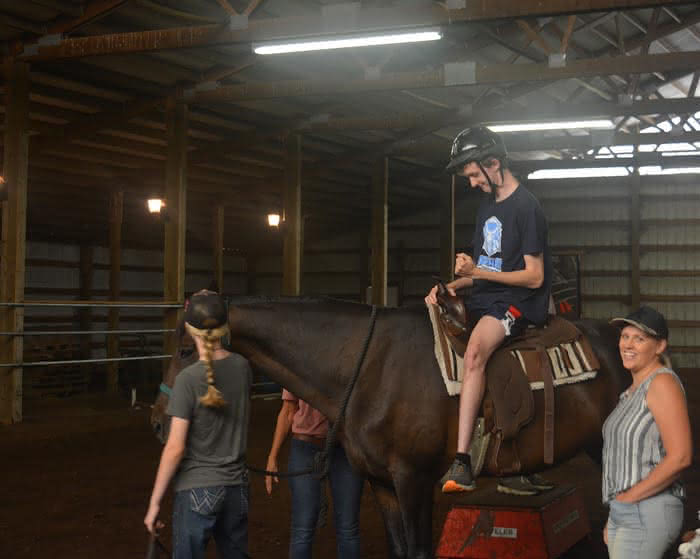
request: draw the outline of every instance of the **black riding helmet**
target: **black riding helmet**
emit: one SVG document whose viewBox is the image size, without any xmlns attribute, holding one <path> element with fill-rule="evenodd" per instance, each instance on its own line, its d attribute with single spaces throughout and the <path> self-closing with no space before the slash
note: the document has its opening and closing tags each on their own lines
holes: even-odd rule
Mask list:
<svg viewBox="0 0 700 559">
<path fill-rule="evenodd" d="M 198 330 L 211 330 L 216 329 L 226 324 L 228 319 L 227 307 L 223 298 L 217 293 L 210 292 L 193 295 L 190 299 L 184 317 L 186 322 Z"/>
<path fill-rule="evenodd" d="M 454 140 L 452 146 L 449 163 L 446 168 L 446 171 L 457 175 L 467 163 L 474 162 L 480 163 L 485 160 L 491 158 L 495 158 L 499 160 L 503 163 L 507 156 L 506 148 L 500 136 L 486 127 L 482 126 L 475 126 L 477 127 L 468 128 L 459 133 Z"/>
</svg>

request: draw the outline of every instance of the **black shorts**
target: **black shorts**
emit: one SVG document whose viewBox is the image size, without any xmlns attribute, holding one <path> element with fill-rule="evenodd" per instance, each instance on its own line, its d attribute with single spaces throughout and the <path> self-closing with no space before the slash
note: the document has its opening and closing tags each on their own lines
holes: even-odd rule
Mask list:
<svg viewBox="0 0 700 559">
<path fill-rule="evenodd" d="M 472 329 L 483 316 L 492 316 L 501 322 L 505 331 L 505 340 L 509 340 L 522 334 L 529 325 L 533 324 L 531 321 L 524 317 L 522 313 L 514 304 L 498 301 L 493 303 L 485 309 L 469 310 L 470 325 Z"/>
</svg>

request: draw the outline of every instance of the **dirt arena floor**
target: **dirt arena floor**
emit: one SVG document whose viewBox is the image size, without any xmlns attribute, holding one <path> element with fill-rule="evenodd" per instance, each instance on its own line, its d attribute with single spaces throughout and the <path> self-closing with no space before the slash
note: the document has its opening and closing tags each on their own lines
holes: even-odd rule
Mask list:
<svg viewBox="0 0 700 559">
<path fill-rule="evenodd" d="M 147 538 L 142 523 L 161 448 L 151 433 L 148 421 L 149 408 L 131 409 L 125 399 L 100 395 L 26 402 L 24 423 L 0 428 L 0 559 L 119 559 L 145 556 Z M 271 498 L 266 495 L 262 478 L 254 475 L 251 483 L 250 552 L 254 558 L 285 558 L 288 543 L 289 493 L 282 481 Z M 582 456 L 546 473 L 553 481 L 577 483 L 584 495 L 593 530 L 590 536 L 565 555 L 567 559 L 608 557 L 600 539 L 606 512 L 599 504 L 600 469 L 586 457 Z M 251 420 L 249 462 L 263 467 L 280 401 L 255 400 Z M 368 486 L 362 500 L 361 530 L 363 558 L 373 559 L 386 557 L 383 525 Z M 686 508 L 686 529 L 698 527 L 697 511 L 700 506 L 700 476 L 695 466 L 686 478 L 690 496 Z M 332 520 L 317 539 L 315 557 L 324 559 L 336 557 Z M 435 508 L 435 543 L 449 505 L 449 499 L 439 496 Z M 168 499 L 163 508 L 167 524 L 171 506 Z M 170 548 L 170 534 L 167 527 L 162 541 Z M 480 479 L 480 490 L 493 480 Z"/>
</svg>

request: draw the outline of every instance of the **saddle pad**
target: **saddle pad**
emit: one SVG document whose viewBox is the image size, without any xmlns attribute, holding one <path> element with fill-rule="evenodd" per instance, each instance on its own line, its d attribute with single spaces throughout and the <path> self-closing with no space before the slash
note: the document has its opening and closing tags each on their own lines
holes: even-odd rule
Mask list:
<svg viewBox="0 0 700 559">
<path fill-rule="evenodd" d="M 463 356 L 458 355 L 454 350 L 449 342 L 445 333 L 440 326 L 439 317 L 439 307 L 435 305 L 427 305 L 434 336 L 434 353 L 442 375 L 447 391 L 450 396 L 454 396 L 459 394 L 461 389 L 463 367 L 462 369 Z"/>
<path fill-rule="evenodd" d="M 561 343 L 545 348 L 554 377 L 554 386 L 585 381 L 596 377 L 598 364 L 590 349 L 584 348 L 579 338 L 571 341 Z M 439 307 L 427 304 L 434 335 L 434 352 L 449 396 L 459 395 L 461 389 L 463 357 L 455 352 L 440 325 L 439 316 Z M 544 389 L 541 364 L 536 349 L 527 347 L 516 347 L 522 345 L 529 345 L 528 338 L 532 337 L 533 331 L 525 340 L 512 342 L 513 348 L 508 351 L 520 364 L 520 369 L 529 380 L 531 391 Z"/>
<path fill-rule="evenodd" d="M 571 342 L 562 343 L 555 346 L 546 348 L 546 353 L 550 363 L 553 376 L 553 382 L 554 386 L 579 382 L 590 379 L 595 378 L 598 371 L 591 365 L 590 360 L 578 339 Z M 510 352 L 519 361 L 523 373 L 529 378 L 531 390 L 544 390 L 544 382 L 542 378 L 543 371 L 539 360 L 538 351 L 534 349 L 515 349 Z"/>
</svg>

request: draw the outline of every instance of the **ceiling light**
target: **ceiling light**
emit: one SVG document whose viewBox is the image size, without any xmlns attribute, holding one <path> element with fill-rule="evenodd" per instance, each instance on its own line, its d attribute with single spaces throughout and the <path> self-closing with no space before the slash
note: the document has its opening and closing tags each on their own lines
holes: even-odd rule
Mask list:
<svg viewBox="0 0 700 559">
<path fill-rule="evenodd" d="M 427 30 L 375 35 L 317 38 L 306 40 L 299 40 L 280 42 L 254 43 L 252 47 L 254 52 L 261 55 L 278 54 L 347 48 L 396 44 L 440 40 L 443 34 L 437 30 Z"/>
<path fill-rule="evenodd" d="M 534 180 L 541 179 L 555 179 L 578 178 L 607 177 L 617 177 L 630 175 L 626 167 L 603 167 L 601 168 L 583 168 L 561 169 L 541 169 L 533 172 L 528 175 L 528 179 Z"/>
<path fill-rule="evenodd" d="M 573 129 L 589 128 L 592 129 L 607 129 L 614 128 L 614 123 L 607 118 L 602 120 L 591 120 L 575 121 L 553 122 L 529 123 L 518 123 L 508 124 L 488 125 L 487 127 L 494 132 L 500 133 L 505 132 L 539 131 L 548 130 Z"/>
<path fill-rule="evenodd" d="M 700 167 L 672 168 L 663 168 L 659 166 L 641 166 L 639 170 L 640 175 L 666 175 L 689 174 L 700 174 Z"/>
</svg>

